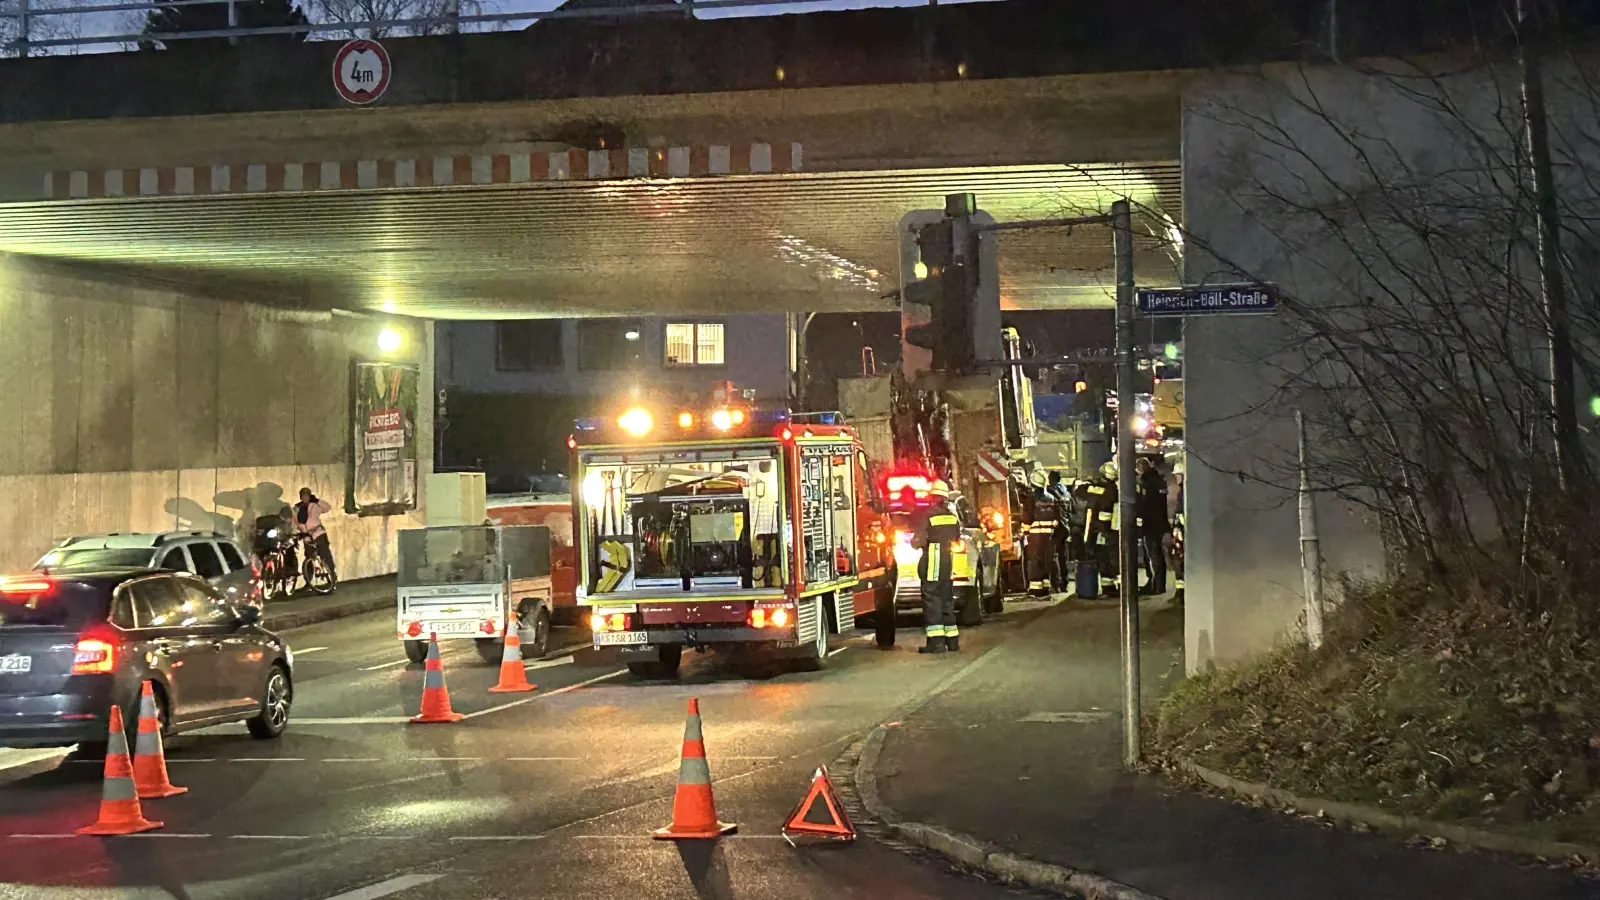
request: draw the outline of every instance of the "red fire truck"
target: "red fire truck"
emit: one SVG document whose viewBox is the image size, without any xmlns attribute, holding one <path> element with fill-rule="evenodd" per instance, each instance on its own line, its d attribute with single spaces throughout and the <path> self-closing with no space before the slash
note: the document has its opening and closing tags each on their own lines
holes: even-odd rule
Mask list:
<svg viewBox="0 0 1600 900">
<path fill-rule="evenodd" d="M 828 635 L 853 631 L 857 617 L 880 612 L 892 634 L 895 581 L 892 529 L 880 508 L 861 441 L 836 414 L 794 414 L 730 404 L 707 409 L 637 404 L 597 419 L 580 420 L 572 437 L 572 504 L 578 566 L 576 600 L 589 611 L 595 647 L 618 647 L 631 672 L 640 677 L 673 677 L 685 647 L 703 651 L 740 649 L 801 658 L 818 667 L 828 655 Z"/>
</svg>

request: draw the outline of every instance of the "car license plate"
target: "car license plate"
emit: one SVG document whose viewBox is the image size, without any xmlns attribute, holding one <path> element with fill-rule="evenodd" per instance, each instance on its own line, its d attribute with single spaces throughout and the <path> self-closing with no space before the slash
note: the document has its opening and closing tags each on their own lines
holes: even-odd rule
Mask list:
<svg viewBox="0 0 1600 900">
<path fill-rule="evenodd" d="M 602 632 L 594 635 L 594 641 L 597 646 L 613 645 L 648 644 L 648 633 L 643 631 L 630 631 L 628 632 Z"/>
<path fill-rule="evenodd" d="M 0 656 L 0 674 L 22 674 L 31 672 L 31 656 L 15 654 L 6 656 Z"/>
<path fill-rule="evenodd" d="M 439 635 L 450 635 L 473 634 L 477 632 L 480 622 L 475 621 L 450 621 L 425 624 L 423 630 L 425 634 L 431 632 Z"/>
</svg>

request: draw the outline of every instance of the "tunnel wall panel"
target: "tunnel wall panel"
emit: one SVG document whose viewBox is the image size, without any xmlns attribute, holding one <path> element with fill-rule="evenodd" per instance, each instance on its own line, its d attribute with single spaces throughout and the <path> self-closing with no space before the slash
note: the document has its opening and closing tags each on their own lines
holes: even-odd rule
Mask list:
<svg viewBox="0 0 1600 900">
<path fill-rule="evenodd" d="M 349 435 L 349 366 L 372 352 L 377 320 L 292 312 L 87 269 L 0 256 L 0 418 L 14 437 L 0 452 L 0 570 L 27 567 L 54 542 L 81 533 L 209 529 L 244 540 L 256 516 L 272 513 L 306 485 L 335 507 L 326 520 L 343 579 L 393 572 L 395 530 L 422 524 L 422 510 L 407 516 L 364 518 L 344 513 Z M 400 357 L 421 366 L 417 435 L 419 483 L 432 468 L 432 328 L 421 324 L 396 322 L 408 336 Z"/>
</svg>

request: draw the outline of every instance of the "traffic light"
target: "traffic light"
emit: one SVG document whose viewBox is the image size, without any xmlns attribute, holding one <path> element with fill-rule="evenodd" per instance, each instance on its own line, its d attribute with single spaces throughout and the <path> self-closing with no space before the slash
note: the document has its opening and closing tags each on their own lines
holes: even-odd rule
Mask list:
<svg viewBox="0 0 1600 900">
<path fill-rule="evenodd" d="M 972 340 L 971 310 L 975 297 L 975 272 L 964 256 L 955 253 L 956 229 L 954 219 L 947 218 L 922 228 L 917 235 L 918 261 L 911 271 L 915 277 L 906 281 L 902 288 L 902 303 L 927 308 L 926 322 L 907 323 L 904 336 L 908 344 L 931 351 L 935 370 L 970 371 L 975 368 L 977 359 Z"/>
</svg>

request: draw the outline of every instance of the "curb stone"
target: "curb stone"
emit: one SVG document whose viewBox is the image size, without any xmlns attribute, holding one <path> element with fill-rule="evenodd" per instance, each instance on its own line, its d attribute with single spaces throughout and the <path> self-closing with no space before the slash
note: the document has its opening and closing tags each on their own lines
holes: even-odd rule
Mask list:
<svg viewBox="0 0 1600 900">
<path fill-rule="evenodd" d="M 1345 824 L 1357 824 L 1392 833 L 1414 834 L 1441 839 L 1456 845 L 1483 851 L 1538 857 L 1549 860 L 1580 859 L 1593 863 L 1600 861 L 1600 847 L 1521 836 L 1432 821 L 1416 817 L 1398 814 L 1355 803 L 1301 797 L 1284 790 L 1239 779 L 1178 757 L 1174 761 L 1178 768 L 1221 790 L 1246 798 L 1262 801 L 1278 808 L 1317 812 L 1328 819 Z"/>
<path fill-rule="evenodd" d="M 850 782 L 863 809 L 902 842 L 941 854 L 956 863 L 1034 888 L 1084 900 L 1162 900 L 1156 896 L 1099 876 L 1013 854 L 977 838 L 938 826 L 904 820 L 884 802 L 877 788 L 877 768 L 888 729 L 880 724 L 845 754 L 845 761 L 855 755 L 855 766 Z"/>
<path fill-rule="evenodd" d="M 265 627 L 274 631 L 282 631 L 387 609 L 393 609 L 396 602 L 393 596 L 359 600 L 346 604 L 330 606 L 312 610 L 290 611 L 277 614 L 269 613 L 265 618 Z"/>
</svg>

